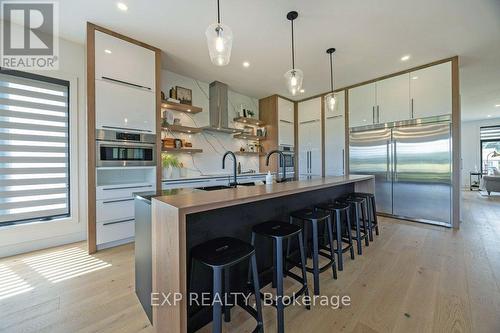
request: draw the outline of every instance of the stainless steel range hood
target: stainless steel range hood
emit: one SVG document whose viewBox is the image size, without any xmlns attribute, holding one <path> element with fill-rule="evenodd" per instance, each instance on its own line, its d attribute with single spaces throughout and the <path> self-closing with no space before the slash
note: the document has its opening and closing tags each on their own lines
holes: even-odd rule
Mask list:
<svg viewBox="0 0 500 333">
<path fill-rule="evenodd" d="M 241 129 L 233 128 L 229 127 L 228 104 L 228 85 L 218 81 L 215 81 L 209 84 L 209 116 L 210 126 L 204 127 L 204 130 L 214 131 L 228 133 L 241 133 Z"/>
</svg>

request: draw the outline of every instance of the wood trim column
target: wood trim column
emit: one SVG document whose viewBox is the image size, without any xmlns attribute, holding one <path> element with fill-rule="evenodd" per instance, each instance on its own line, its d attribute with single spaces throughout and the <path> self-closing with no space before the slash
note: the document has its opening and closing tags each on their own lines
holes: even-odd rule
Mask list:
<svg viewBox="0 0 500 333">
<path fill-rule="evenodd" d="M 95 168 L 96 164 L 95 155 L 95 26 L 87 21 L 86 51 L 87 65 L 87 129 L 87 158 L 88 160 L 87 169 L 88 214 L 87 241 L 89 254 L 97 252 L 96 241 L 96 173 Z"/>
<path fill-rule="evenodd" d="M 459 230 L 460 225 L 461 211 L 460 207 L 461 201 L 460 183 L 461 173 L 461 114 L 460 95 L 459 72 L 459 61 L 458 56 L 451 59 L 452 71 L 452 147 L 452 227 Z"/>
</svg>

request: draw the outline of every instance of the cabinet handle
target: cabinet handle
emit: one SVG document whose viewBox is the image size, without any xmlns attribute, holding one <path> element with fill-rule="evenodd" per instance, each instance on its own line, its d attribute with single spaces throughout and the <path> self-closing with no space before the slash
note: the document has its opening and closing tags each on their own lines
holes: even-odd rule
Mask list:
<svg viewBox="0 0 500 333">
<path fill-rule="evenodd" d="M 104 204 L 115 203 L 121 202 L 132 201 L 134 200 L 134 198 L 130 198 L 128 199 L 123 199 L 113 200 L 105 201 L 101 202 Z"/>
<path fill-rule="evenodd" d="M 145 185 L 143 186 L 135 186 L 119 187 L 107 188 L 103 188 L 103 190 L 115 190 L 126 189 L 143 188 L 147 187 L 148 188 L 153 186 L 151 185 Z"/>
<path fill-rule="evenodd" d="M 373 106 L 372 109 L 372 123 L 375 124 L 375 106 Z"/>
<path fill-rule="evenodd" d="M 102 76 L 101 78 L 106 81 L 110 81 L 116 83 L 118 83 L 130 86 L 137 88 L 143 89 L 151 91 L 151 88 L 128 82 L 116 79 L 110 78 L 111 77 Z"/>
<path fill-rule="evenodd" d="M 379 105 L 377 105 L 377 123 L 380 123 L 380 118 Z"/>
<path fill-rule="evenodd" d="M 145 132 L 149 133 L 153 132 L 151 130 L 147 130 L 132 128 L 121 127 L 109 126 L 103 125 L 102 128 L 116 129 L 121 130 L 131 130 L 139 132 Z"/>
<path fill-rule="evenodd" d="M 293 124 L 293 122 L 286 120 L 279 120 L 279 122 L 288 123 L 289 124 Z"/>
<path fill-rule="evenodd" d="M 414 119 L 414 100 L 415 99 L 411 98 L 411 119 Z"/>
<path fill-rule="evenodd" d="M 136 219 L 134 218 L 130 218 L 132 219 L 127 219 L 116 221 L 111 222 L 103 223 L 104 226 L 116 224 L 128 222 L 133 221 Z"/>
</svg>

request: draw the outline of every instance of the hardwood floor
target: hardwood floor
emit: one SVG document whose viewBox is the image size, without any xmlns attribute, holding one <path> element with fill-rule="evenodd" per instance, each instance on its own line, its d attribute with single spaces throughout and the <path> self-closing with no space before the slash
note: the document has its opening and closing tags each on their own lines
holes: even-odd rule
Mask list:
<svg viewBox="0 0 500 333">
<path fill-rule="evenodd" d="M 350 295 L 352 305 L 335 310 L 328 307 L 317 306 L 308 311 L 301 307 L 286 308 L 286 332 L 500 332 L 500 197 L 484 198 L 476 192 L 463 192 L 463 222 L 459 231 L 389 219 L 381 220 L 381 235 L 353 261 L 346 259 L 344 271 L 339 273 L 339 280 L 333 280 L 327 271 L 321 275 L 321 293 L 325 295 Z M 86 244 L 79 243 L 8 258 L 0 259 L 0 332 L 154 332 L 134 293 L 133 245 L 128 245 L 100 252 L 90 256 L 86 254 Z M 226 332 L 249 332 L 255 323 L 244 313 L 235 309 L 232 316 L 232 322 L 224 326 Z M 275 332 L 275 308 L 265 308 L 264 315 L 266 332 Z M 200 331 L 210 332 L 210 325 Z"/>
</svg>

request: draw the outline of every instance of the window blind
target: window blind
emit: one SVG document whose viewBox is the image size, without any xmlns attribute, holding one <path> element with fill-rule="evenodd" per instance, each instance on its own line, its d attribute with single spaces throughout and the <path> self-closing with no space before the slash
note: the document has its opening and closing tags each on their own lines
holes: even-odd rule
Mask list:
<svg viewBox="0 0 500 333">
<path fill-rule="evenodd" d="M 489 126 L 487 127 L 481 127 L 480 130 L 480 139 L 483 140 L 500 140 L 500 126 Z"/>
<path fill-rule="evenodd" d="M 17 223 L 52 219 L 58 217 L 69 216 L 70 210 L 69 199 L 69 82 L 21 72 L 1 70 L 0 75 L 0 226 Z"/>
</svg>

